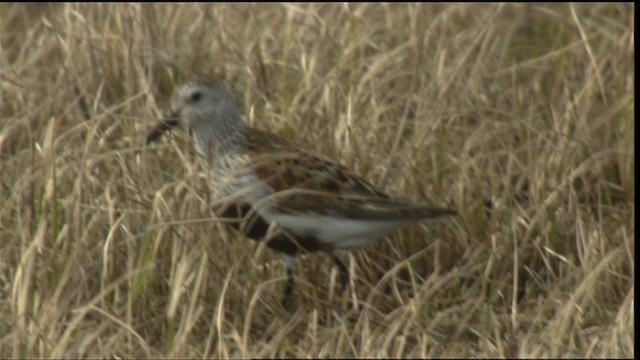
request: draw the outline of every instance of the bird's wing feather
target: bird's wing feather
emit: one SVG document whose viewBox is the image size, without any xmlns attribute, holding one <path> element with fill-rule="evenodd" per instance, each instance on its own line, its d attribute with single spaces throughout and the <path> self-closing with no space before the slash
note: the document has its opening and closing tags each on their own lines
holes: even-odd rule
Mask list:
<svg viewBox="0 0 640 360">
<path fill-rule="evenodd" d="M 443 208 L 427 207 L 392 198 L 375 187 L 340 164 L 328 158 L 297 147 L 279 136 L 254 129 L 248 135 L 248 153 L 251 160 L 250 165 L 258 178 L 272 188 L 274 193 L 268 201 L 269 206 L 287 214 L 300 214 L 312 212 L 316 214 L 355 219 L 384 219 L 388 220 L 401 219 L 423 219 L 456 214 L 453 210 Z"/>
</svg>

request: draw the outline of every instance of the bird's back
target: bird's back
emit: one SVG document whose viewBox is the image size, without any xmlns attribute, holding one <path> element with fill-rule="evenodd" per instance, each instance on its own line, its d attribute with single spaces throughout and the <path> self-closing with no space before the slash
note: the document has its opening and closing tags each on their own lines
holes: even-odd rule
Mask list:
<svg viewBox="0 0 640 360">
<path fill-rule="evenodd" d="M 248 204 L 268 223 L 274 221 L 297 236 L 315 238 L 333 248 L 360 246 L 405 226 L 420 220 L 455 214 L 454 210 L 419 205 L 403 200 L 392 198 L 343 166 L 327 157 L 301 148 L 280 136 L 257 129 L 248 127 L 242 136 L 241 146 L 233 147 L 233 151 L 220 155 L 217 161 L 218 182 L 226 183 L 220 191 L 231 200 Z"/>
</svg>

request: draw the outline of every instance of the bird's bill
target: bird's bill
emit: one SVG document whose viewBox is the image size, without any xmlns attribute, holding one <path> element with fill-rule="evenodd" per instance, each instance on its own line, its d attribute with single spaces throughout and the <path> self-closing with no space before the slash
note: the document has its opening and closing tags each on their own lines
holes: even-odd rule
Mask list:
<svg viewBox="0 0 640 360">
<path fill-rule="evenodd" d="M 170 113 L 153 128 L 147 135 L 146 140 L 146 144 L 149 144 L 157 140 L 162 136 L 164 132 L 168 131 L 180 124 L 178 116 L 174 113 Z"/>
</svg>

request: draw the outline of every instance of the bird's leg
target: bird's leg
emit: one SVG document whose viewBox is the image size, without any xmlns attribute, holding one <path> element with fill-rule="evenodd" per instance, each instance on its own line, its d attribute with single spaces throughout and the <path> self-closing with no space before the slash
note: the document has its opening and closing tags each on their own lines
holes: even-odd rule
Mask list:
<svg viewBox="0 0 640 360">
<path fill-rule="evenodd" d="M 346 266 L 339 258 L 335 253 L 334 251 L 329 251 L 331 252 L 327 252 L 332 259 L 334 263 L 339 269 L 340 282 L 339 291 L 340 296 L 344 291 L 348 283 L 349 278 L 349 274 L 348 270 Z"/>
<path fill-rule="evenodd" d="M 287 275 L 287 281 L 285 287 L 284 294 L 281 302 L 283 307 L 287 307 L 288 300 L 290 298 L 295 286 L 295 281 L 293 271 L 293 267 L 295 260 L 295 256 L 293 255 L 285 254 L 284 257 L 285 264 Z"/>
</svg>

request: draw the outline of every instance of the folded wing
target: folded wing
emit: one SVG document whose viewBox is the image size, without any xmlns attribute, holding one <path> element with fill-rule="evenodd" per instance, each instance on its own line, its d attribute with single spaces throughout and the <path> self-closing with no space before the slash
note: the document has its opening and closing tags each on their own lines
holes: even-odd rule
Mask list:
<svg viewBox="0 0 640 360">
<path fill-rule="evenodd" d="M 412 221 L 456 214 L 452 209 L 422 206 L 406 201 L 392 198 L 336 162 L 321 155 L 297 148 L 283 139 L 269 141 L 249 141 L 256 146 L 250 149 L 251 166 L 258 178 L 272 189 L 273 193 L 262 201 L 263 203 L 283 214 L 298 215 L 309 214 L 341 218 L 367 220 L 401 220 Z M 272 146 L 268 149 L 264 149 L 259 144 L 283 144 L 280 148 Z M 254 136 L 276 136 L 255 130 Z"/>
</svg>

